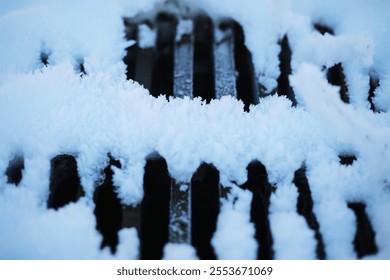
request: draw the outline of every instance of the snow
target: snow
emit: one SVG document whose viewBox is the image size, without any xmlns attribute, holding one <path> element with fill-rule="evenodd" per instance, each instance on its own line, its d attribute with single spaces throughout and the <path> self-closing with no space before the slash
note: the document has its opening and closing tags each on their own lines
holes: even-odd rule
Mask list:
<svg viewBox="0 0 390 280">
<path fill-rule="evenodd" d="M 234 201 L 224 201 L 222 206 L 221 213 L 218 218 L 217 229 L 211 242 L 215 249 L 218 259 L 247 260 L 256 259 L 258 246 L 259 246 L 254 238 L 255 233 L 255 229 L 253 224 L 249 222 L 250 218 L 250 207 L 252 199 L 252 194 L 248 191 L 244 191 L 236 188 L 233 190 L 237 193 L 229 199 Z M 240 243 L 240 247 L 236 245 Z"/>
<path fill-rule="evenodd" d="M 296 212 L 296 201 L 298 196 L 297 189 L 293 184 L 279 184 L 278 189 L 275 195 L 271 197 L 270 222 L 273 235 L 275 256 L 276 259 L 316 259 L 315 250 L 316 242 L 314 238 L 314 232 L 310 230 L 303 217 Z"/>
<path fill-rule="evenodd" d="M 156 41 L 156 34 L 154 30 L 150 28 L 147 24 L 140 24 L 138 27 L 138 37 L 139 47 L 142 48 L 150 48 L 154 46 Z"/>
<path fill-rule="evenodd" d="M 195 248 L 194 248 L 190 245 L 186 244 L 168 243 L 167 243 L 164 248 L 164 255 L 163 259 L 168 260 L 184 260 L 182 259 L 189 260 L 196 260 L 198 259 Z"/>
<path fill-rule="evenodd" d="M 177 27 L 176 36 L 176 41 L 179 42 L 182 38 L 185 35 L 189 35 L 192 33 L 193 29 L 193 21 L 191 20 L 179 20 Z"/>
<path fill-rule="evenodd" d="M 388 17 L 388 12 L 390 8 L 390 3 L 387 1 L 376 0 L 368 2 L 366 1 L 354 1 L 350 0 L 340 1 L 333 0 L 329 1 L 324 1 L 292 0 L 292 10 L 305 15 L 311 17 L 312 21 L 326 24 L 333 28 L 337 35 L 347 34 L 351 36 L 361 37 L 362 36 L 370 38 L 373 42 L 374 53 L 373 54 L 373 64 L 369 70 L 373 75 L 378 75 L 380 80 L 380 86 L 376 91 L 374 101 L 378 109 L 385 111 L 390 110 L 390 97 L 388 93 L 390 84 L 390 74 L 388 70 L 390 66 L 390 61 L 389 59 L 390 51 L 388 47 L 390 40 L 387 35 Z M 348 78 L 353 80 L 353 77 Z"/>
<path fill-rule="evenodd" d="M 221 185 L 233 187 L 233 196 L 223 203 L 212 243 L 218 257 L 224 259 L 252 259 L 256 257 L 257 244 L 254 239 L 254 227 L 249 218 L 250 194 L 235 187 L 247 180 L 246 166 L 256 158 L 266 166 L 269 179 L 278 189 L 271 197 L 270 223 L 274 241 L 275 259 L 312 259 L 316 257 L 314 233 L 296 211 L 297 189 L 291 182 L 295 171 L 305 163 L 315 209 L 328 259 L 356 259 L 353 244 L 356 218 L 346 204 L 350 201 L 363 201 L 367 206 L 367 213 L 375 230 L 379 254 L 367 258 L 390 259 L 390 223 L 384 214 L 390 211 L 389 176 L 390 156 L 390 51 L 387 33 L 389 4 L 385 1 L 302 1 L 290 0 L 233 1 L 201 0 L 184 2 L 202 9 L 215 17 L 231 16 L 244 27 L 247 47 L 252 51 L 254 64 L 259 82 L 270 92 L 276 87 L 279 74 L 279 41 L 287 32 L 292 52 L 292 74 L 290 78 L 299 105 L 295 107 L 284 97 L 271 96 L 263 99 L 246 114 L 243 110 L 243 103 L 229 96 L 205 104 L 200 99 L 153 97 L 138 82 L 126 81 L 123 59 L 128 42 L 124 39 L 122 17 L 150 11 L 163 1 L 156 0 L 138 1 L 70 1 L 19 1 L 6 1 L 0 4 L 0 195 L 0 259 L 138 259 L 139 240 L 135 229 L 124 229 L 119 232 L 120 241 L 116 255 L 99 248 L 102 236 L 96 231 L 92 196 L 101 171 L 107 164 L 109 152 L 122 163 L 122 169 L 114 168 L 114 183 L 122 203 L 136 205 L 142 200 L 144 167 L 147 158 L 157 153 L 166 159 L 170 175 L 180 182 L 189 182 L 193 174 L 202 162 L 211 163 L 219 170 Z M 73 154 L 76 158 L 85 197 L 56 211 L 46 209 L 51 158 L 62 153 Z M 338 88 L 328 84 L 322 66 L 330 67 L 339 62 L 343 64 L 352 104 L 344 104 L 338 98 Z M 5 174 L 10 158 L 19 153 L 24 154 L 25 164 L 22 181 L 18 187 L 8 183 Z M 197 259 L 196 253 L 190 245 L 168 243 L 164 250 L 164 259 Z M 374 104 L 381 113 L 369 111 L 367 99 L 370 75 L 379 78 L 379 87 L 375 90 Z M 143 47 L 153 46 L 155 33 L 145 25 L 141 25 Z M 313 21 L 333 27 L 335 35 L 321 35 L 312 28 Z M 358 156 L 352 167 L 339 165 L 338 153 Z M 87 74 L 80 77 L 77 67 L 82 60 Z M 186 21 L 180 21 L 183 25 L 178 34 L 185 34 L 190 27 Z M 42 66 L 40 53 L 48 54 L 48 67 Z"/>
</svg>

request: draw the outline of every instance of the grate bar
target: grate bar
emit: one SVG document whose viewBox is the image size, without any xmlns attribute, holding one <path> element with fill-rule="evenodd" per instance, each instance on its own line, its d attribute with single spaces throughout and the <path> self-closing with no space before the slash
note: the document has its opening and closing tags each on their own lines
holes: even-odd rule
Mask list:
<svg viewBox="0 0 390 280">
<path fill-rule="evenodd" d="M 170 212 L 169 239 L 170 242 L 174 243 L 178 243 L 191 244 L 191 184 L 185 183 L 176 183 L 172 178 L 171 185 Z"/>
<path fill-rule="evenodd" d="M 215 76 L 216 98 L 220 98 L 223 96 L 229 95 L 233 96 L 237 98 L 236 81 L 236 75 L 234 55 L 234 32 L 231 26 L 221 23 L 219 27 L 215 29 L 215 45 L 214 49 L 215 55 Z"/>
<path fill-rule="evenodd" d="M 193 22 L 190 20 L 180 20 L 177 26 L 176 39 L 174 50 L 174 97 L 180 97 L 189 96 L 191 99 L 193 96 L 193 69 L 194 47 L 194 39 L 192 34 L 193 30 Z"/>
<path fill-rule="evenodd" d="M 193 63 L 194 51 L 193 24 L 191 20 L 180 19 L 178 23 L 176 33 L 176 39 L 174 49 L 174 97 L 182 97 L 187 96 L 192 99 L 193 95 Z M 169 237 L 169 241 L 173 243 L 180 243 L 191 244 L 191 183 L 179 183 L 172 179 L 171 184 L 170 214 Z"/>
</svg>

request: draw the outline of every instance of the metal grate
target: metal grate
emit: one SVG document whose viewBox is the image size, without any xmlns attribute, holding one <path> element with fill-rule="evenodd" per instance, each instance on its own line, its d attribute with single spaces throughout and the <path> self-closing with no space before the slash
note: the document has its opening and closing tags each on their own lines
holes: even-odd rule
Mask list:
<svg viewBox="0 0 390 280">
<path fill-rule="evenodd" d="M 231 96 L 243 101 L 245 111 L 250 110 L 250 105 L 260 103 L 259 96 L 265 96 L 255 78 L 251 54 L 245 45 L 244 33 L 241 25 L 232 19 L 224 18 L 213 19 L 203 12 L 181 14 L 162 11 L 150 16 L 143 15 L 133 18 L 125 18 L 126 39 L 135 43 L 127 48 L 124 62 L 127 67 L 127 78 L 138 81 L 154 96 L 164 95 L 168 98 L 201 98 L 207 102 L 225 96 Z M 120 162 L 108 155 L 108 165 L 103 171 L 105 179 L 96 188 L 94 196 L 97 229 L 103 236 L 101 247 L 109 247 L 114 254 L 118 243 L 118 231 L 125 227 L 137 227 L 141 244 L 139 255 L 141 259 L 162 259 L 163 249 L 167 243 L 190 244 L 194 246 L 200 259 L 217 259 L 211 243 L 211 239 L 215 231 L 221 203 L 229 193 L 229 187 L 220 185 L 219 172 L 213 165 L 202 163 L 194 174 L 190 182 L 178 182 L 170 176 L 165 159 L 158 155 L 151 155 L 146 162 L 144 180 L 144 197 L 142 203 L 137 206 L 122 205 L 112 181 L 113 174 L 112 167 L 121 168 Z M 268 218 L 270 199 L 275 188 L 269 183 L 266 168 L 260 161 L 254 161 L 248 165 L 248 180 L 240 187 L 252 192 L 250 219 L 255 226 L 255 238 L 260 245 L 257 254 L 257 259 L 270 259 L 274 258 L 272 232 Z M 51 160 L 50 194 L 47 204 L 48 208 L 58 209 L 71 202 L 76 201 L 84 195 L 77 169 L 77 161 L 73 155 L 58 155 Z M 326 259 L 326 249 L 321 233 L 321 229 L 313 210 L 313 201 L 304 166 L 295 172 L 293 181 L 298 191 L 297 213 L 304 217 L 309 227 L 314 231 L 317 244 L 316 252 L 318 259 Z M 378 252 L 375 242 L 375 232 L 366 213 L 364 202 L 351 202 L 347 205 L 357 217 L 357 228 L 354 243 L 359 258 Z M 276 92 L 290 99 L 293 106 L 299 106 L 290 85 L 288 77 L 291 73 L 291 51 L 286 34 L 280 42 L 280 75 Z M 328 79 L 331 84 L 340 86 L 340 100 L 349 103 L 348 90 L 342 64 L 337 64 L 326 70 Z M 20 184 L 24 167 L 23 156 L 18 155 L 10 162 L 6 173 L 9 183 Z M 375 87 L 380 83 L 372 76 L 368 99 L 371 103 L 371 109 L 375 111 L 375 106 L 372 102 Z M 353 155 L 340 155 L 340 164 L 352 165 L 357 158 Z M 319 32 L 333 34 L 332 29 L 324 25 L 314 24 L 314 28 Z M 42 51 L 41 60 L 43 65 L 50 64 L 50 54 Z M 82 75 L 86 74 L 82 59 L 78 63 L 78 70 Z"/>
</svg>

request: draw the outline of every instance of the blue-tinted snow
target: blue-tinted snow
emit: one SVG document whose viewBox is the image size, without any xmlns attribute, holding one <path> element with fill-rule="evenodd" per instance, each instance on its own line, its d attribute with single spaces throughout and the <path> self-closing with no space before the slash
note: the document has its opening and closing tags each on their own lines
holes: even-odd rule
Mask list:
<svg viewBox="0 0 390 280">
<path fill-rule="evenodd" d="M 291 81 L 300 105 L 292 109 L 289 100 L 273 96 L 265 99 L 249 113 L 242 112 L 243 104 L 229 97 L 205 105 L 200 100 L 153 98 L 138 84 L 125 80 L 124 50 L 128 43 L 124 40 L 122 17 L 150 11 L 158 1 L 55 1 L 42 0 L 38 1 L 10 1 L 0 4 L 0 203 L 0 258 L 130 258 L 137 258 L 138 239 L 134 230 L 121 230 L 117 256 L 99 250 L 100 236 L 95 229 L 92 196 L 99 172 L 107 164 L 106 154 L 110 152 L 122 161 L 123 169 L 115 169 L 114 180 L 123 203 L 136 204 L 142 199 L 143 170 L 146 156 L 157 151 L 167 160 L 170 175 L 181 181 L 188 181 L 201 162 L 213 163 L 220 172 L 222 185 L 228 186 L 246 181 L 246 165 L 256 158 L 266 166 L 271 183 L 276 184 L 277 190 L 271 198 L 270 219 L 276 258 L 315 259 L 315 235 L 296 212 L 297 191 L 292 182 L 294 171 L 305 163 L 315 205 L 314 210 L 320 226 L 328 259 L 357 258 L 353 248 L 355 217 L 345 201 L 364 201 L 375 231 L 379 252 L 376 258 L 390 258 L 390 224 L 386 214 L 390 212 L 389 177 L 388 173 L 390 136 L 390 57 L 387 34 L 389 4 L 385 1 L 297 1 L 293 0 L 233 1 L 195 1 L 214 16 L 232 16 L 243 25 L 248 47 L 252 52 L 259 81 L 270 91 L 275 86 L 279 72 L 278 65 L 279 41 L 287 31 L 293 52 Z M 254 258 L 253 225 L 249 223 L 246 194 L 237 190 L 241 199 L 234 205 L 223 205 L 212 244 L 220 258 Z M 51 158 L 60 153 L 76 154 L 82 184 L 86 192 L 86 197 L 57 211 L 46 209 Z M 344 64 L 352 105 L 339 102 L 337 89 L 329 85 L 320 69 L 324 65 L 331 66 L 339 61 Z M 4 175 L 9 159 L 18 152 L 25 155 L 25 168 L 20 188 L 7 183 Z M 370 74 L 379 76 L 380 85 L 375 92 L 374 104 L 384 113 L 375 114 L 368 110 L 366 96 Z M 167 245 L 165 258 L 195 258 L 192 248 Z M 312 21 L 326 24 L 335 29 L 335 36 L 320 35 L 312 30 Z M 341 166 L 338 161 L 338 153 L 355 153 L 359 159 L 351 166 Z M 87 74 L 81 78 L 75 70 L 79 59 L 83 60 Z M 49 67 L 44 67 L 38 59 L 41 52 L 49 53 Z M 236 235 L 230 235 L 234 226 L 246 229 Z M 231 244 L 242 238 L 241 251 Z"/>
</svg>

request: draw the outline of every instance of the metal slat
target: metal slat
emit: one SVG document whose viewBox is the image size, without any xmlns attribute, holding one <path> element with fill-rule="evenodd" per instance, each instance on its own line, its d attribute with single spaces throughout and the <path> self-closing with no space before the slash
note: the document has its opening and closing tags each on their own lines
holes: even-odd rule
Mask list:
<svg viewBox="0 0 390 280">
<path fill-rule="evenodd" d="M 192 33 L 193 31 L 193 22 L 190 20 L 180 20 L 177 26 L 176 40 L 174 50 L 174 97 L 182 97 L 187 96 L 191 98 L 193 97 L 193 68 L 194 46 L 194 42 Z"/>
<path fill-rule="evenodd" d="M 191 244 L 191 184 L 187 183 L 177 183 L 172 178 L 171 187 L 170 212 L 169 240 L 169 241 L 173 243 L 178 243 Z"/>
<path fill-rule="evenodd" d="M 229 95 L 237 97 L 236 82 L 236 75 L 234 55 L 234 33 L 231 27 L 227 27 L 223 29 L 221 28 L 215 28 L 215 39 L 216 39 L 214 51 L 215 53 L 215 76 L 216 98 L 220 98 L 223 96 Z"/>
<path fill-rule="evenodd" d="M 181 19 L 177 25 L 176 40 L 174 48 L 174 97 L 193 97 L 193 64 L 194 50 L 193 27 L 193 21 Z M 173 243 L 178 243 L 191 244 L 191 184 L 177 182 L 172 178 L 171 185 L 170 216 L 169 241 Z"/>
</svg>

